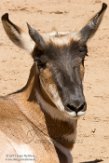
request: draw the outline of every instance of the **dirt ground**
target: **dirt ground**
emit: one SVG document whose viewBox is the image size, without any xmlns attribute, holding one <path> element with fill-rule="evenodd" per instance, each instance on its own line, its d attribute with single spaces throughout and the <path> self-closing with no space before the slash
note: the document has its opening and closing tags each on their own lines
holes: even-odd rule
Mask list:
<svg viewBox="0 0 109 163">
<path fill-rule="evenodd" d="M 79 119 L 78 124 L 78 129 L 77 142 L 73 150 L 74 163 L 79 163 L 81 162 L 88 163 L 92 161 L 92 163 L 97 159 L 99 163 L 100 159 L 104 163 L 109 163 L 109 45 L 108 47 L 109 39 L 109 9 L 107 9 L 103 20 L 99 29 L 94 37 L 88 42 L 89 52 L 89 57 L 87 57 L 85 62 L 86 70 L 84 82 L 84 90 L 88 105 L 87 113 L 84 117 Z M 24 29 L 27 30 L 26 23 L 27 22 L 37 29 L 42 33 L 44 32 L 48 32 L 55 28 L 59 31 L 76 31 L 80 29 L 87 21 L 91 17 L 100 9 L 101 5 L 101 0 L 42 0 L 18 0 L 0 0 L 0 16 L 6 12 L 10 13 L 11 19 Z M 0 21 L 0 95 L 4 95 L 8 93 L 12 92 L 24 86 L 27 80 L 32 61 L 31 57 L 22 50 L 13 45 L 9 40 L 6 35 Z M 108 4 L 109 4 L 109 0 L 103 0 Z"/>
</svg>

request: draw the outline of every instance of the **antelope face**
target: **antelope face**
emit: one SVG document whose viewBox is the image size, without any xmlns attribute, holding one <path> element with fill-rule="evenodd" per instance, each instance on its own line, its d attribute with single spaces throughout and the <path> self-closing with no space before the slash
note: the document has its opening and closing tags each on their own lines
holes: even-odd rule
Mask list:
<svg viewBox="0 0 109 163">
<path fill-rule="evenodd" d="M 52 101 L 57 107 L 59 110 L 73 117 L 77 117 L 84 114 L 86 110 L 86 103 L 83 91 L 83 86 L 82 81 L 84 74 L 84 61 L 85 57 L 87 54 L 87 48 L 86 44 L 89 38 L 93 36 L 97 29 L 102 19 L 104 12 L 107 7 L 107 5 L 103 3 L 100 11 L 83 27 L 77 35 L 78 37 L 75 39 L 72 35 L 72 33 L 64 35 L 60 35 L 58 34 L 51 38 L 50 38 L 48 42 L 44 42 L 46 41 L 40 36 L 37 40 L 37 32 L 32 28 L 28 25 L 30 37 L 34 40 L 36 44 L 36 48 L 34 50 L 33 55 L 34 61 L 36 61 L 39 68 L 41 85 Z M 39 41 L 37 41 L 40 40 L 40 44 Z"/>
<path fill-rule="evenodd" d="M 95 33 L 99 26 L 103 16 L 105 9 L 106 11 L 107 5 L 103 2 L 101 10 L 91 19 L 89 21 L 77 34 L 78 37 L 74 37 L 72 33 L 67 33 L 61 34 L 63 33 L 50 34 L 48 38 L 48 39 L 43 38 L 39 33 L 28 24 L 29 36 L 28 34 L 29 38 L 27 41 L 27 39 L 20 28 L 11 22 L 8 17 L 8 14 L 3 15 L 2 18 L 3 25 L 6 32 L 10 39 L 17 45 L 32 52 L 32 56 L 38 68 L 39 72 L 39 77 L 41 86 L 45 92 L 49 97 L 51 100 L 55 105 L 57 110 L 72 117 L 77 117 L 84 114 L 86 110 L 86 103 L 84 95 L 83 90 L 82 80 L 84 75 L 84 61 L 85 57 L 87 54 L 87 46 L 86 46 L 88 39 L 92 37 Z M 32 42 L 30 44 L 30 37 Z"/>
<path fill-rule="evenodd" d="M 43 51 L 36 48 L 35 49 L 33 53 L 33 56 L 34 60 L 37 64 L 39 71 L 39 75 L 41 84 L 44 90 L 52 101 L 57 107 L 60 111 L 65 112 L 70 115 L 75 116 L 79 116 L 85 113 L 86 109 L 86 103 L 84 95 L 83 90 L 82 80 L 84 75 L 84 60 L 87 53 L 87 48 L 85 44 L 82 44 L 78 41 L 67 41 L 69 42 L 63 45 L 56 44 L 56 42 L 52 42 L 56 39 L 53 39 L 47 44 L 45 49 Z M 63 38 L 58 38 L 62 41 Z"/>
</svg>

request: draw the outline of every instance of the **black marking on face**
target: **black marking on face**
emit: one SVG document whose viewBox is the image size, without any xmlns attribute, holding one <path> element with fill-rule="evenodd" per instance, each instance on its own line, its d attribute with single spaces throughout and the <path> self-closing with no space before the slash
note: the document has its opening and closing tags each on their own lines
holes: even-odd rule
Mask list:
<svg viewBox="0 0 109 163">
<path fill-rule="evenodd" d="M 75 100 L 77 104 L 74 104 L 75 105 L 79 105 L 78 102 L 78 99 L 84 103 L 85 98 L 84 100 L 82 81 L 81 77 L 80 66 L 81 64 L 84 65 L 84 59 L 87 54 L 87 46 L 85 45 L 79 44 L 79 42 L 70 42 L 70 44 L 68 45 L 59 46 L 51 42 L 51 44 L 50 42 L 44 51 L 39 50 L 37 47 L 36 47 L 33 52 L 33 58 L 36 63 L 37 61 L 37 64 L 39 68 L 39 70 L 47 67 L 48 68 L 49 68 L 52 73 L 52 76 L 55 83 L 58 89 L 58 91 L 62 100 L 64 105 L 70 104 L 73 105 L 72 102 L 73 104 L 73 100 Z"/>
<path fill-rule="evenodd" d="M 54 44 L 51 41 L 50 45 L 49 43 L 45 50 L 41 50 L 37 47 L 36 46 L 32 54 L 34 61 L 35 61 L 40 65 L 39 67 L 43 66 L 42 67 L 42 68 L 45 67 L 46 64 L 49 63 L 56 66 L 57 65 L 59 67 L 63 67 L 60 65 L 64 65 L 62 64 L 63 62 L 65 66 L 69 61 L 73 67 L 79 65 L 81 62 L 84 66 L 84 59 L 87 54 L 88 50 L 87 51 L 87 47 L 86 45 L 82 45 L 77 42 L 71 42 L 70 45 L 59 46 Z"/>
</svg>

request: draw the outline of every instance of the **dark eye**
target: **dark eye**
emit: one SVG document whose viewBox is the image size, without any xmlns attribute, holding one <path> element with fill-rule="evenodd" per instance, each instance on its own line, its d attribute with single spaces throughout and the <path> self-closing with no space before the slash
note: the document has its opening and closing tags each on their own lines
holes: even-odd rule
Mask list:
<svg viewBox="0 0 109 163">
<path fill-rule="evenodd" d="M 38 61 L 37 59 L 37 64 L 39 69 L 44 68 L 42 69 L 46 68 L 46 63 L 44 63 L 39 59 Z"/>
<path fill-rule="evenodd" d="M 46 66 L 46 59 L 45 61 L 46 58 L 44 56 L 44 51 L 41 50 L 37 48 L 35 48 L 32 54 L 34 61 L 37 62 L 37 65 L 39 69 L 43 68 L 43 70 Z"/>
<path fill-rule="evenodd" d="M 87 47 L 85 44 L 84 46 L 80 46 L 79 49 L 80 54 L 81 52 L 81 55 L 87 55 L 88 52 Z"/>
</svg>

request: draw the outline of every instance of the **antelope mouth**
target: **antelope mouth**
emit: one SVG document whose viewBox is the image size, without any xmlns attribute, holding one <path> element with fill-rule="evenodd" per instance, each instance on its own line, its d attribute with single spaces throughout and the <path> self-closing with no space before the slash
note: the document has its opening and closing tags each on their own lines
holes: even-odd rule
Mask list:
<svg viewBox="0 0 109 163">
<path fill-rule="evenodd" d="M 65 107 L 65 112 L 66 110 L 67 114 L 71 115 L 69 116 L 78 117 L 83 116 L 86 112 L 87 108 L 87 104 L 85 103 L 82 105 L 80 105 L 82 106 L 77 109 L 72 106 L 73 107 L 69 107 L 69 105 Z"/>
</svg>

